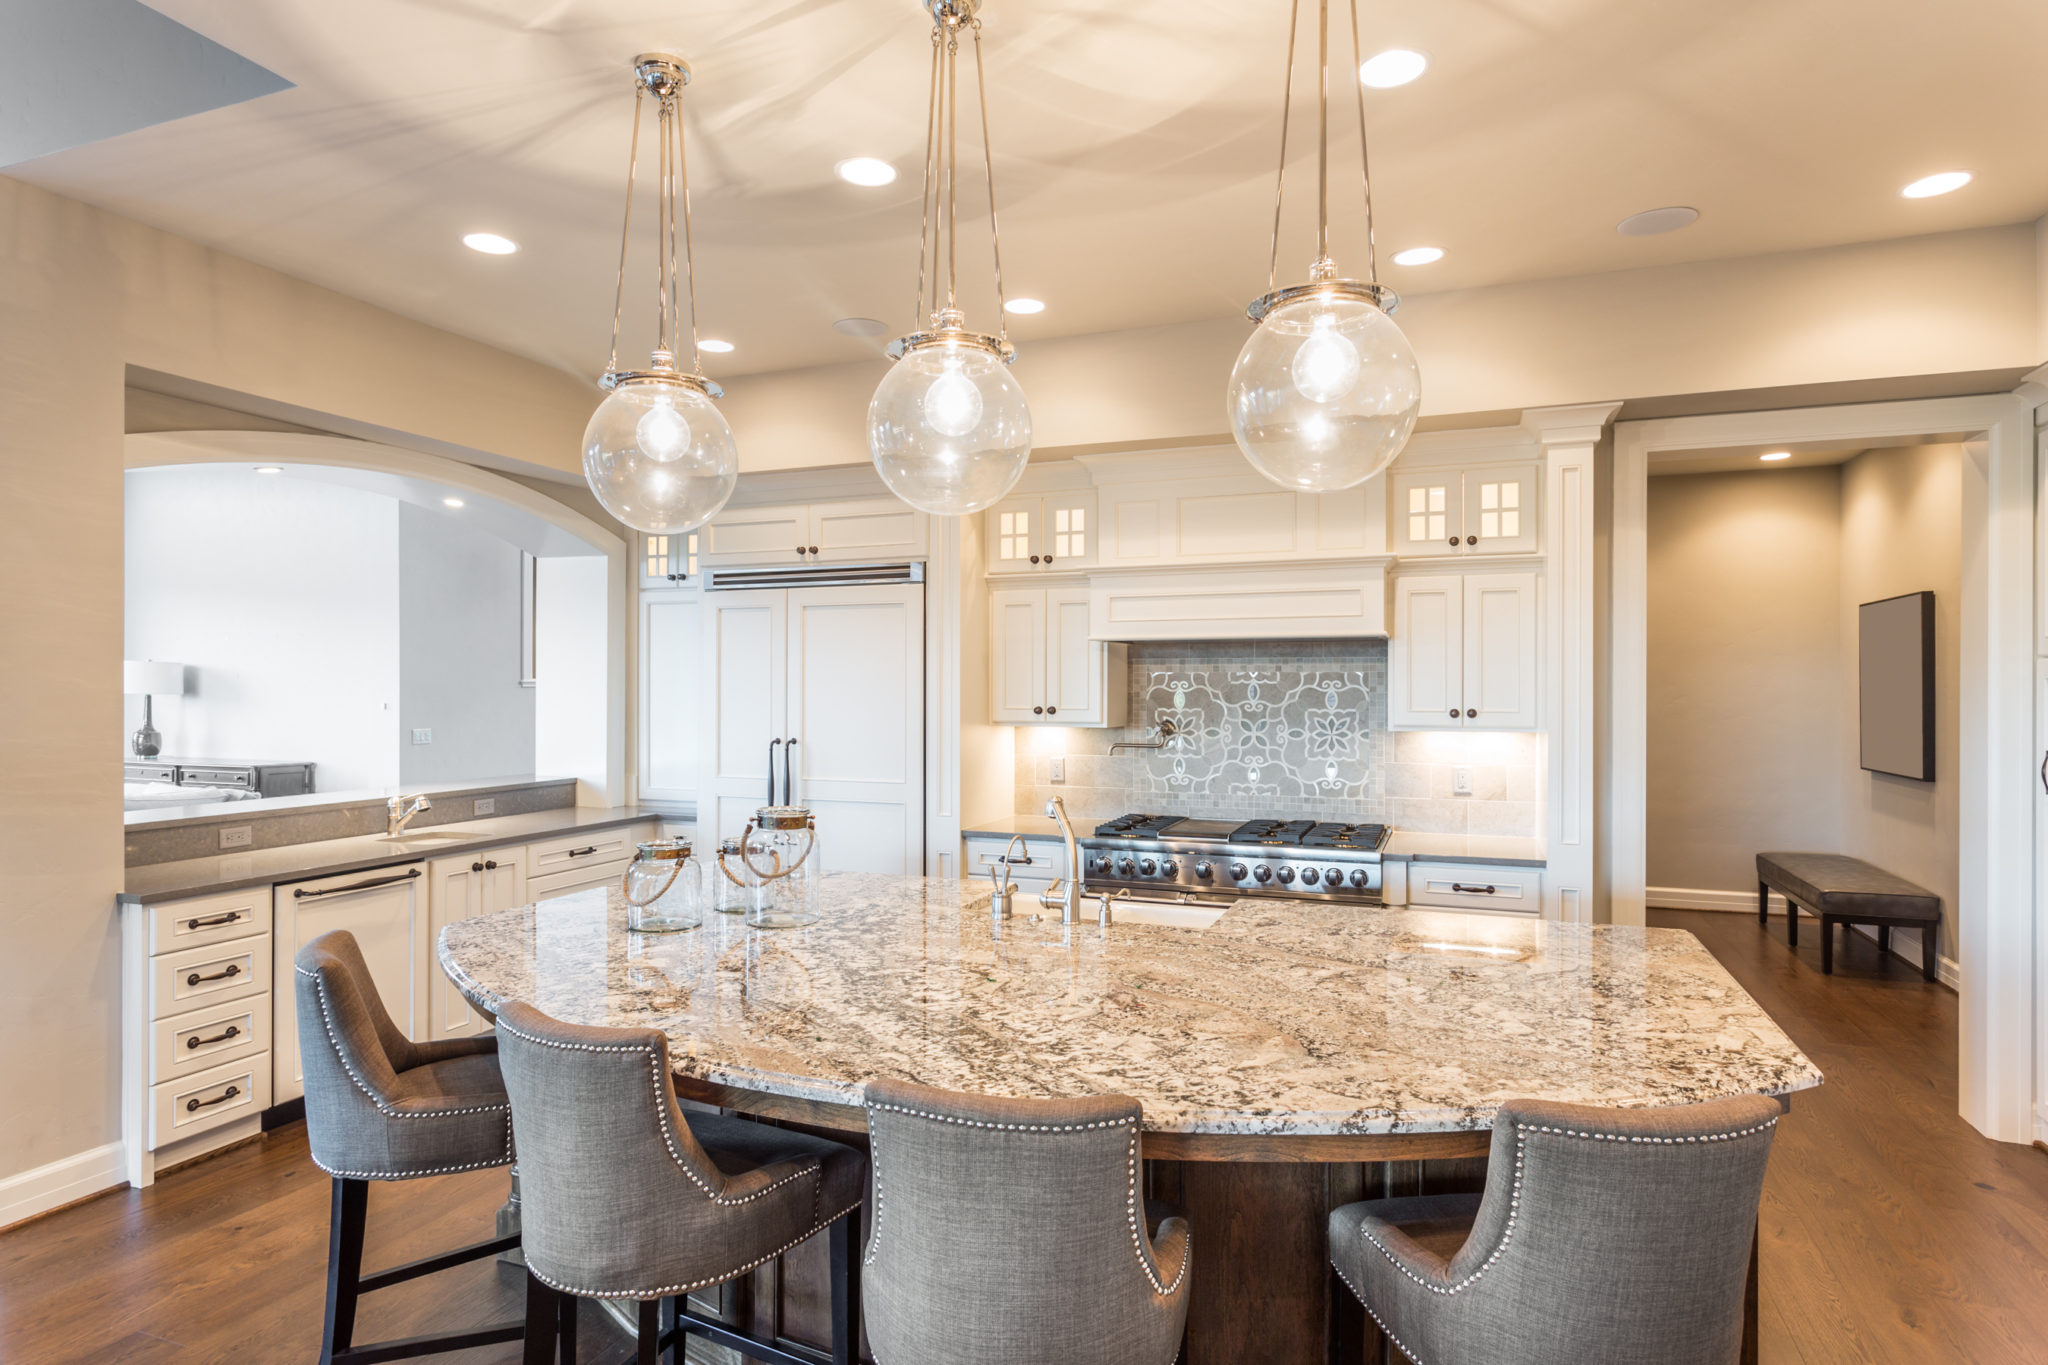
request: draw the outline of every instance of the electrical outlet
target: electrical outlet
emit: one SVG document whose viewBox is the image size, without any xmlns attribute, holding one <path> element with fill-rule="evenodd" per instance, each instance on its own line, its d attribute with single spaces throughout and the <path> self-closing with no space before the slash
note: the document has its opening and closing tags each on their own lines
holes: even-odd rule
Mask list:
<svg viewBox="0 0 2048 1365">
<path fill-rule="evenodd" d="M 411 741 L 413 745 L 429 745 L 433 742 L 432 737 L 432 730 L 428 728 L 413 728 Z"/>
<path fill-rule="evenodd" d="M 1057 784 L 1062 784 L 1066 781 L 1064 757 L 1055 757 L 1050 760 L 1050 782 Z"/>
<path fill-rule="evenodd" d="M 253 843 L 253 826 L 222 827 L 219 831 L 219 849 L 250 848 Z"/>
<path fill-rule="evenodd" d="M 1470 768 L 1461 766 L 1452 768 L 1452 790 L 1454 796 L 1470 796 L 1472 792 L 1472 772 Z"/>
<path fill-rule="evenodd" d="M 474 801 L 473 810 L 473 816 L 480 817 L 491 815 L 495 813 L 495 798 L 479 798 Z"/>
</svg>

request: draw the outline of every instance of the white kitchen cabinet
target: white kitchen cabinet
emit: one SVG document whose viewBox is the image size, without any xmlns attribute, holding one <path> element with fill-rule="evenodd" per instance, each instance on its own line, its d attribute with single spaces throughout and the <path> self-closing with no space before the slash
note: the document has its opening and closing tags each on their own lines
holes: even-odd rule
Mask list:
<svg viewBox="0 0 2048 1365">
<path fill-rule="evenodd" d="M 1533 730 L 1537 725 L 1537 575 L 1510 572 L 1403 576 L 1395 584 L 1395 627 L 1389 650 L 1390 727 L 1400 729 L 1442 729 L 1455 728 Z"/>
<path fill-rule="evenodd" d="M 1377 554 L 1367 534 L 1369 506 L 1376 506 L 1377 480 L 1350 490 L 1321 495 L 1283 489 L 1248 468 L 1244 472 L 1107 483 L 1100 488 L 1099 562 L 1103 567 L 1136 568 L 1234 564 Z"/>
<path fill-rule="evenodd" d="M 1094 564 L 1099 530 L 1096 493 L 1083 489 L 1007 498 L 984 513 L 988 571 L 992 574 L 1066 572 Z"/>
<path fill-rule="evenodd" d="M 1408 906 L 1415 908 L 1455 909 L 1539 915 L 1542 909 L 1542 869 L 1530 867 L 1415 862 L 1408 867 Z"/>
<path fill-rule="evenodd" d="M 699 570 L 699 551 L 701 536 L 696 531 L 685 534 L 667 535 L 643 534 L 640 538 L 639 579 L 642 590 L 674 588 L 695 577 Z"/>
<path fill-rule="evenodd" d="M 1537 500 L 1541 466 L 1531 461 L 1470 467 L 1434 466 L 1394 470 L 1390 475 L 1391 544 L 1397 554 L 1410 556 L 1489 555 L 1535 552 L 1539 545 Z"/>
<path fill-rule="evenodd" d="M 354 935 L 387 1012 L 403 1034 L 419 1042 L 429 1038 L 429 973 L 437 974 L 428 922 L 429 898 L 424 865 L 413 863 L 273 887 L 275 975 L 280 987 L 274 994 L 273 1103 L 282 1103 L 304 1094 L 295 1002 L 297 979 L 293 960 L 301 947 L 323 934 L 341 928 Z"/>
<path fill-rule="evenodd" d="M 824 868 L 918 875 L 924 867 L 924 604 L 921 584 L 885 583 L 871 585 L 706 592 L 702 609 L 699 834 L 703 848 L 740 834 L 756 807 L 789 799 L 816 812 Z"/>
<path fill-rule="evenodd" d="M 704 567 L 890 561 L 924 558 L 928 553 L 928 517 L 892 496 L 724 509 L 703 528 L 699 561 Z"/>
<path fill-rule="evenodd" d="M 1091 639 L 1091 595 L 1085 583 L 1053 588 L 998 588 L 991 591 L 991 717 L 996 723 L 1115 727 L 1127 723 L 1127 645 Z"/>
<path fill-rule="evenodd" d="M 477 915 L 515 908 L 528 902 L 524 849 L 517 846 L 484 851 L 476 854 L 434 860 L 428 867 L 430 910 L 429 952 L 435 954 L 429 994 L 429 1037 L 438 1039 L 467 1036 L 483 1031 L 483 1022 L 438 964 L 437 947 L 441 930 L 450 924 Z"/>
<path fill-rule="evenodd" d="M 640 597 L 639 662 L 638 792 L 641 800 L 652 802 L 689 802 L 696 798 L 699 732 L 700 595 L 694 588 L 645 593 Z"/>
<path fill-rule="evenodd" d="M 1037 897 L 1067 875 L 1064 843 L 1059 838 L 1032 837 L 1017 846 L 1014 857 L 1030 861 L 1012 864 L 1008 870 L 1008 880 L 1018 885 L 1018 893 L 1013 902 L 1013 912 L 1026 913 L 1040 909 Z M 982 885 L 990 884 L 990 866 L 1005 856 L 1012 840 L 1006 835 L 972 833 L 964 836 L 966 875 Z"/>
</svg>

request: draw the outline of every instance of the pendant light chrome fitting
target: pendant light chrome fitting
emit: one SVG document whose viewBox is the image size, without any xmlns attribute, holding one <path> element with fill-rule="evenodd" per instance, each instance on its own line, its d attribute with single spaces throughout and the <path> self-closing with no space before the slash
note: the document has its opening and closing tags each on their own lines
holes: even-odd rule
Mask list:
<svg viewBox="0 0 2048 1365">
<path fill-rule="evenodd" d="M 606 510 L 633 529 L 661 535 L 695 530 L 722 509 L 737 483 L 737 456 L 732 431 L 711 400 L 723 396 L 722 388 L 702 374 L 694 286 L 694 262 L 685 142 L 679 98 L 691 75 L 687 62 L 670 54 L 648 53 L 634 60 L 635 106 L 610 355 L 599 386 L 609 392 L 584 432 L 583 459 L 588 484 Z M 657 103 L 656 341 L 646 369 L 620 370 L 619 349 L 643 103 L 651 95 Z M 682 372 L 675 363 L 685 314 L 681 299 L 686 299 L 691 369 Z M 682 269 L 678 271 L 678 234 Z"/>
<path fill-rule="evenodd" d="M 985 509 L 1010 491 L 1022 474 L 1030 452 L 1030 413 L 1021 388 L 1007 370 L 1017 353 L 1008 338 L 979 13 L 983 0 L 927 0 L 934 22 L 915 318 L 926 325 L 893 341 L 888 349 L 894 363 L 871 401 L 867 425 L 871 455 L 884 481 L 907 504 L 936 515 L 961 515 Z M 963 32 L 972 40 L 990 222 L 998 328 L 993 334 L 969 330 L 958 296 L 958 58 Z"/>
</svg>

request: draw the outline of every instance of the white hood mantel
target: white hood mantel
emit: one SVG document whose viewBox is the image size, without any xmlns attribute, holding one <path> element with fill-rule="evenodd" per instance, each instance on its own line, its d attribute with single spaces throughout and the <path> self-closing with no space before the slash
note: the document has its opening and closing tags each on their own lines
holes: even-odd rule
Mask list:
<svg viewBox="0 0 2048 1365">
<path fill-rule="evenodd" d="M 1094 572 L 1089 576 L 1091 637 L 1109 641 L 1156 641 L 1202 639 L 1285 639 L 1383 637 L 1388 634 L 1388 567 L 1395 561 L 1388 555 L 1319 563 L 1271 563 L 1223 568 Z"/>
</svg>

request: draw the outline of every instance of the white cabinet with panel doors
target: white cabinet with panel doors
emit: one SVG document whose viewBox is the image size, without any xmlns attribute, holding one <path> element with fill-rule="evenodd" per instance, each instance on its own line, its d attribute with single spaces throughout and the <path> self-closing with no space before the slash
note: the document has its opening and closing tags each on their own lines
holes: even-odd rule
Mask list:
<svg viewBox="0 0 2048 1365">
<path fill-rule="evenodd" d="M 1061 587 L 1003 587 L 991 591 L 991 719 L 998 724 L 1041 724 L 1086 727 L 1119 727 L 1127 722 L 1128 646 L 1090 638 L 1090 590 L 1084 582 Z"/>
<path fill-rule="evenodd" d="M 1397 554 L 1411 556 L 1485 555 L 1535 552 L 1539 545 L 1538 491 L 1542 467 L 1532 461 L 1471 467 L 1437 466 L 1397 468 L 1389 473 L 1390 546 Z"/>
<path fill-rule="evenodd" d="M 727 507 L 701 529 L 699 562 L 703 567 L 893 561 L 925 558 L 929 548 L 928 517 L 892 496 L 759 506 Z"/>
<path fill-rule="evenodd" d="M 813 809 L 820 829 L 821 860 L 825 868 L 917 875 L 924 869 L 924 598 L 921 584 L 907 583 L 706 591 L 702 606 L 698 829 L 703 847 L 740 834 L 757 807 L 790 800 Z"/>
<path fill-rule="evenodd" d="M 1012 496 L 984 513 L 988 571 L 992 574 L 1066 572 L 1094 564 L 1098 537 L 1097 498 L 1093 490 L 1062 490 L 1054 493 Z"/>
<path fill-rule="evenodd" d="M 430 944 L 437 944 L 441 932 L 447 925 L 477 915 L 515 908 L 528 902 L 524 849 L 517 846 L 431 861 L 428 868 L 430 907 Z M 486 1025 L 438 964 L 432 971 L 429 1007 L 429 1038 L 438 1039 L 468 1036 L 485 1031 Z"/>
<path fill-rule="evenodd" d="M 1389 648 L 1390 726 L 1397 729 L 1484 729 L 1533 730 L 1538 727 L 1537 576 L 1531 572 L 1403 576 L 1394 583 L 1395 625 Z"/>
<path fill-rule="evenodd" d="M 642 593 L 639 608 L 638 794 L 641 801 L 670 803 L 691 802 L 696 798 L 698 752 L 701 724 L 698 712 L 701 636 L 699 591 L 692 588 Z"/>
<path fill-rule="evenodd" d="M 700 533 L 691 532 L 686 534 L 663 535 L 643 534 L 640 538 L 641 547 L 639 580 L 642 590 L 673 588 L 695 578 L 699 571 Z"/>
</svg>

